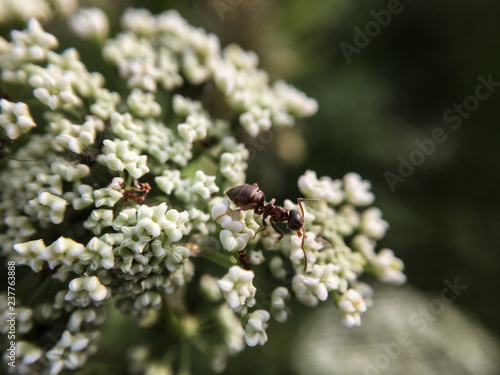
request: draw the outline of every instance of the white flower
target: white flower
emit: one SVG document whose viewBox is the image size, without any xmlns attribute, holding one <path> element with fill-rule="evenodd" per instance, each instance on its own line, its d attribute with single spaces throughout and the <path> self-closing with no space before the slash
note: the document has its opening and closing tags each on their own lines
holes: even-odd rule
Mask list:
<svg viewBox="0 0 500 375">
<path fill-rule="evenodd" d="M 166 217 L 167 207 L 166 203 L 163 203 L 157 206 L 151 207 L 146 205 L 142 205 L 138 208 L 137 213 L 137 226 L 142 229 L 151 236 L 155 237 L 159 236 L 163 228 L 165 228 L 169 225 Z"/>
<path fill-rule="evenodd" d="M 306 252 L 307 258 L 308 263 L 314 264 L 316 260 L 316 253 L 324 247 L 323 243 L 316 240 L 316 235 L 312 232 L 306 232 L 306 236 L 304 241 L 304 251 L 302 250 L 302 238 L 297 235 L 291 235 L 291 250 L 290 259 L 295 262 L 300 259 L 304 258 L 304 252 Z"/>
<path fill-rule="evenodd" d="M 84 246 L 81 244 L 76 242 L 69 238 L 61 237 L 47 247 L 41 250 L 40 254 L 41 258 L 45 260 L 49 263 L 49 268 L 54 269 L 58 264 L 63 264 L 67 266 L 71 266 L 76 259 L 82 254 L 84 250 Z"/>
<path fill-rule="evenodd" d="M 51 141 L 51 144 L 54 149 L 58 151 L 62 151 L 68 149 L 78 154 L 82 153 L 86 148 L 95 142 L 96 132 L 104 130 L 104 124 L 102 120 L 93 116 L 87 116 L 85 121 L 82 125 L 72 124 L 69 120 L 62 118 L 60 120 L 50 123 L 50 129 L 54 137 Z"/>
<path fill-rule="evenodd" d="M 247 161 L 249 157 L 249 152 L 243 144 L 237 144 L 234 138 L 228 137 L 223 140 L 223 144 L 225 152 L 221 153 L 220 160 L 219 171 L 228 181 L 228 187 L 236 186 L 245 182 L 245 173 L 247 166 Z"/>
<path fill-rule="evenodd" d="M 187 211 L 180 212 L 174 209 L 169 209 L 166 214 L 166 218 L 167 220 L 165 226 L 162 227 L 163 232 L 167 235 L 170 241 L 175 242 L 179 241 L 183 235 L 187 234 L 187 229 L 185 225 L 189 218 Z"/>
<path fill-rule="evenodd" d="M 134 303 L 134 307 L 138 310 L 149 309 L 153 309 L 158 310 L 162 303 L 161 294 L 157 292 L 153 291 L 147 291 L 136 296 Z"/>
<path fill-rule="evenodd" d="M 127 170 L 131 176 L 137 179 L 149 171 L 149 169 L 146 165 L 147 157 L 146 155 L 139 156 L 135 151 L 129 149 L 129 141 L 119 141 L 115 142 L 110 140 L 103 140 L 104 146 L 103 153 L 97 157 L 97 161 L 102 164 L 107 166 L 110 170 L 119 171 Z"/>
<path fill-rule="evenodd" d="M 94 103 L 90 107 L 90 112 L 94 115 L 103 120 L 108 120 L 113 112 L 114 114 L 116 110 L 116 106 L 120 100 L 120 95 L 115 92 L 111 92 L 108 90 L 102 88 L 96 91 L 96 98 Z"/>
<path fill-rule="evenodd" d="M 285 110 L 295 116 L 300 117 L 307 117 L 317 113 L 318 105 L 315 99 L 309 98 L 303 93 L 298 90 L 292 86 L 280 80 L 274 83 L 273 88 L 276 93 L 276 95 L 283 103 Z"/>
<path fill-rule="evenodd" d="M 366 305 L 361 295 L 357 291 L 353 289 L 349 289 L 346 293 L 341 296 L 338 302 L 339 313 L 340 313 L 342 323 L 345 327 L 350 328 L 354 326 L 358 326 L 361 324 L 360 317 L 360 313 L 366 312 Z"/>
<path fill-rule="evenodd" d="M 288 310 L 286 305 L 286 301 L 290 299 L 291 295 L 288 289 L 284 287 L 277 287 L 271 294 L 271 314 L 278 322 L 282 323 L 286 321 L 288 317 Z"/>
<path fill-rule="evenodd" d="M 298 178 L 298 186 L 301 192 L 308 198 L 321 199 L 321 200 L 334 205 L 338 205 L 342 202 L 344 195 L 342 189 L 342 180 L 333 180 L 329 177 L 325 176 L 318 179 L 316 174 L 314 171 L 308 170 L 305 174 Z"/>
<path fill-rule="evenodd" d="M 155 97 L 153 93 L 149 92 L 143 92 L 142 90 L 135 88 L 131 92 L 127 99 L 127 104 L 129 108 L 132 113 L 139 117 L 155 117 L 161 114 L 161 106 L 155 101 Z"/>
<path fill-rule="evenodd" d="M 363 235 L 356 235 L 352 240 L 352 245 L 353 249 L 359 252 L 365 257 L 369 259 L 370 259 L 375 256 L 375 241 Z"/>
<path fill-rule="evenodd" d="M 211 213 L 213 218 L 217 219 L 217 223 L 224 229 L 220 231 L 219 236 L 222 245 L 227 251 L 234 252 L 242 250 L 245 248 L 250 238 L 255 234 L 255 230 L 248 227 L 246 222 L 236 219 L 241 217 L 245 218 L 246 214 L 240 211 L 233 213 L 225 214 L 231 211 L 229 207 L 229 201 L 225 198 L 223 201 L 215 204 L 212 208 Z M 248 212 L 252 215 L 254 213 Z"/>
<path fill-rule="evenodd" d="M 101 267 L 107 269 L 112 269 L 114 265 L 113 247 L 96 237 L 93 237 L 87 244 L 85 248 L 83 253 L 79 256 L 79 260 L 86 264 L 91 264 L 90 270 L 96 270 Z"/>
<path fill-rule="evenodd" d="M 192 186 L 191 187 L 192 191 L 200 196 L 204 199 L 208 199 L 211 195 L 211 194 L 215 193 L 219 191 L 219 187 L 215 183 L 215 176 L 211 176 L 205 175 L 203 171 L 199 170 L 195 172 L 195 176 L 192 182 Z"/>
<path fill-rule="evenodd" d="M 188 115 L 184 123 L 179 124 L 177 127 L 180 136 L 185 140 L 190 143 L 205 138 L 207 135 L 208 129 L 213 126 L 208 116 L 202 113 L 193 113 Z"/>
<path fill-rule="evenodd" d="M 197 170 L 193 178 L 188 178 L 180 179 L 180 170 L 164 170 L 161 176 L 156 177 L 155 180 L 161 190 L 165 191 L 169 195 L 173 193 L 178 198 L 185 202 L 193 203 L 199 200 L 199 199 L 208 200 L 212 194 L 219 191 L 219 187 L 215 184 L 215 176 L 206 175 L 202 170 Z"/>
<path fill-rule="evenodd" d="M 392 284 L 396 285 L 400 285 L 406 281 L 406 277 L 403 273 L 404 265 L 402 261 L 399 258 L 395 257 L 393 251 L 389 249 L 381 249 L 376 255 L 376 256 L 369 259 L 370 264 L 373 268 L 373 272 L 381 281 Z"/>
<path fill-rule="evenodd" d="M 295 275 L 292 281 L 292 288 L 296 295 L 297 299 L 305 305 L 313 307 L 317 305 L 319 301 L 325 301 L 328 297 L 328 292 L 334 290 L 338 289 L 341 281 L 338 275 L 340 268 L 332 263 L 329 263 L 324 265 L 314 265 L 310 274 L 306 275 L 300 274 Z"/>
<path fill-rule="evenodd" d="M 55 224 L 59 224 L 63 221 L 64 215 L 66 208 L 68 202 L 64 199 L 48 192 L 43 192 L 38 195 L 38 198 L 31 200 L 28 202 L 33 208 L 37 208 L 37 217 L 42 220 L 45 220 L 48 216 L 51 222 Z"/>
<path fill-rule="evenodd" d="M 251 263 L 255 265 L 258 265 L 264 262 L 265 260 L 264 255 L 263 257 L 262 251 L 252 251 L 250 254 L 249 258 Z"/>
<path fill-rule="evenodd" d="M 121 191 L 116 190 L 112 188 L 100 188 L 102 189 L 94 190 L 93 194 L 96 207 L 107 206 L 114 206 L 119 200 L 123 198 L 123 195 Z"/>
<path fill-rule="evenodd" d="M 180 170 L 176 170 L 164 169 L 161 176 L 155 177 L 155 181 L 158 186 L 158 188 L 165 192 L 168 195 L 172 194 L 173 191 L 179 188 L 184 188 L 184 183 L 180 176 Z"/>
<path fill-rule="evenodd" d="M 64 298 L 65 300 L 70 302 L 76 306 L 83 307 L 88 305 L 91 301 L 100 302 L 109 296 L 107 288 L 103 285 L 101 283 L 98 278 L 94 276 L 87 277 L 75 278 L 69 284 L 69 289 Z"/>
<path fill-rule="evenodd" d="M 196 231 L 206 235 L 210 232 L 210 228 L 212 225 L 210 221 L 210 214 L 207 213 L 194 207 L 188 210 L 189 217 L 189 221 L 190 222 L 186 223 L 189 232 Z"/>
<path fill-rule="evenodd" d="M 135 226 L 137 223 L 137 209 L 135 208 L 125 208 L 120 211 L 116 216 L 113 222 L 113 227 L 115 230 L 119 230 L 124 226 Z"/>
<path fill-rule="evenodd" d="M 64 71 L 55 65 L 49 64 L 47 68 L 45 69 L 40 68 L 35 74 L 31 74 L 27 82 L 34 88 L 33 93 L 35 97 L 52 110 L 62 108 L 70 108 L 81 105 L 82 103 L 81 99 L 74 92 L 72 84 L 77 80 L 74 72 L 68 71 Z"/>
<path fill-rule="evenodd" d="M 165 260 L 165 264 L 167 269 L 172 272 L 178 269 L 179 265 L 183 264 L 186 259 L 190 256 L 190 252 L 188 248 L 181 246 L 172 246 L 167 253 Z"/>
<path fill-rule="evenodd" d="M 45 261 L 40 255 L 41 251 L 46 248 L 42 239 L 23 243 L 19 243 L 14 245 L 14 249 L 22 258 L 18 260 L 20 264 L 28 265 L 32 268 L 33 272 L 39 272 L 42 270 L 43 264 Z"/>
<path fill-rule="evenodd" d="M 136 226 L 131 227 L 127 227 L 123 226 L 121 230 L 123 234 L 123 239 L 121 245 L 129 249 L 138 254 L 142 254 L 146 245 L 150 242 L 151 238 L 144 230 Z"/>
<path fill-rule="evenodd" d="M 224 277 L 217 282 L 230 308 L 235 311 L 240 311 L 254 305 L 255 301 L 254 297 L 257 289 L 251 284 L 255 273 L 245 270 L 238 266 L 232 266 Z"/>
<path fill-rule="evenodd" d="M 80 196 L 77 198 L 73 199 L 72 204 L 73 208 L 76 210 L 81 210 L 86 208 L 92 204 L 94 203 L 94 191 L 92 187 L 88 185 L 82 184 L 78 186 L 77 190 Z"/>
<path fill-rule="evenodd" d="M 386 221 L 382 219 L 382 212 L 378 208 L 372 207 L 363 212 L 361 216 L 361 222 L 360 229 L 363 234 L 369 237 L 373 238 L 377 240 L 381 239 L 384 235 L 389 225 Z"/>
<path fill-rule="evenodd" d="M 373 203 L 374 199 L 374 195 L 370 191 L 371 185 L 369 181 L 363 180 L 361 178 L 357 173 L 349 173 L 344 176 L 343 182 L 344 180 L 345 199 L 347 202 L 352 204 L 356 206 L 364 206 Z"/>
<path fill-rule="evenodd" d="M 258 345 L 256 344 L 263 345 L 267 342 L 268 338 L 265 330 L 266 330 L 270 316 L 269 312 L 262 310 L 255 310 L 250 316 L 247 324 L 245 328 L 245 332 L 244 339 L 247 345 L 252 347 Z"/>
<path fill-rule="evenodd" d="M 49 375 L 56 375 L 64 369 L 68 369 L 73 370 L 82 367 L 86 361 L 90 353 L 96 350 L 95 346 L 92 342 L 99 336 L 99 332 L 95 331 L 71 334 L 67 329 L 63 333 L 59 341 L 46 354 L 46 358 L 48 359 L 50 366 L 50 370 Z"/>
<path fill-rule="evenodd" d="M 187 117 L 190 113 L 197 113 L 202 111 L 202 107 L 201 102 L 193 100 L 187 97 L 178 94 L 174 94 L 172 101 L 172 108 L 174 112 L 177 116 L 183 117 Z"/>
<path fill-rule="evenodd" d="M 348 236 L 352 235 L 355 230 L 359 227 L 360 221 L 360 215 L 353 206 L 349 204 L 345 204 L 340 207 L 336 216 L 334 220 L 334 224 L 337 232 L 343 236 Z"/>
<path fill-rule="evenodd" d="M 14 103 L 10 102 L 5 99 L 1 99 L 0 102 L 1 109 L 0 120 L 0 127 L 4 128 L 6 134 L 9 139 L 15 139 L 22 134 L 28 132 L 31 128 L 36 126 L 29 112 L 28 106 L 22 102 Z"/>
<path fill-rule="evenodd" d="M 240 234 L 236 234 L 228 229 L 223 229 L 219 235 L 222 246 L 228 251 L 233 252 L 241 251 L 245 248 L 247 244 L 250 236 L 246 233 Z"/>
<path fill-rule="evenodd" d="M 89 165 L 82 164 L 78 164 L 74 166 L 68 162 L 58 161 L 54 161 L 51 165 L 51 171 L 55 174 L 60 176 L 63 180 L 72 182 L 75 181 L 80 180 L 85 177 L 89 175 L 90 171 Z"/>
<path fill-rule="evenodd" d="M 155 20 L 151 12 L 146 9 L 142 8 L 141 9 L 127 8 L 123 14 L 121 20 L 121 26 L 125 29 L 132 31 L 137 34 L 142 35 L 151 35 L 154 31 L 156 27 Z"/>
<path fill-rule="evenodd" d="M 266 131 L 270 129 L 272 125 L 271 117 L 271 113 L 270 109 L 266 108 L 262 108 L 258 106 L 252 106 L 249 111 L 244 113 L 240 115 L 239 120 L 243 128 L 247 131 L 250 136 L 255 137 L 262 131 Z"/>
<path fill-rule="evenodd" d="M 102 40 L 107 37 L 109 30 L 109 21 L 105 13 L 101 9 L 94 7 L 89 8 L 82 8 L 75 14 L 69 18 L 69 25 L 73 32 L 81 38 L 88 40 Z"/>
<path fill-rule="evenodd" d="M 31 18 L 28 22 L 26 30 L 21 31 L 13 30 L 11 34 L 14 45 L 11 52 L 15 58 L 21 61 L 40 61 L 44 59 L 47 51 L 56 47 L 57 47 L 58 43 L 57 39 L 52 35 L 44 31 L 37 19 Z"/>
</svg>

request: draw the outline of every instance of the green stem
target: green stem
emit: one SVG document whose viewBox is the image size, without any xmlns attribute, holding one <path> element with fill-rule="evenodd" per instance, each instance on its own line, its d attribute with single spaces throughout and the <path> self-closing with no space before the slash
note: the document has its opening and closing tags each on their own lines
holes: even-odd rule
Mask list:
<svg viewBox="0 0 500 375">
<path fill-rule="evenodd" d="M 212 251 L 203 251 L 203 250 L 197 255 L 199 256 L 210 261 L 215 264 L 220 266 L 224 268 L 228 268 L 233 265 L 237 263 L 231 261 L 231 258 L 220 252 Z"/>
<path fill-rule="evenodd" d="M 130 189 L 130 188 L 132 184 L 133 179 L 131 175 L 129 174 L 128 174 L 125 185 L 125 189 Z"/>
</svg>

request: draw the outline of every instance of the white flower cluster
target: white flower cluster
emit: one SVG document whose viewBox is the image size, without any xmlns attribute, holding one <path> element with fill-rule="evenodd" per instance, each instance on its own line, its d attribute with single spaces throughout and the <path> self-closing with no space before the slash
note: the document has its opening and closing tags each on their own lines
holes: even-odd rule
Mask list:
<svg viewBox="0 0 500 375">
<path fill-rule="evenodd" d="M 79 36 L 83 39 L 100 41 L 107 37 L 109 30 L 109 21 L 106 14 L 99 8 L 92 7 L 92 8 L 82 8 L 69 19 L 69 25 L 75 34 Z"/>
<path fill-rule="evenodd" d="M 360 314 L 366 311 L 367 307 L 365 302 L 362 297 L 357 291 L 353 289 L 349 289 L 346 293 L 341 296 L 338 302 L 339 312 L 340 310 L 341 320 L 343 325 L 348 328 L 355 326 L 359 326 L 361 323 L 360 318 Z"/>
<path fill-rule="evenodd" d="M 334 181 L 309 171 L 299 179 L 299 187 L 306 198 L 321 199 L 321 202 L 302 202 L 306 209 L 304 220 L 305 239 L 288 233 L 278 244 L 271 229 L 258 232 L 262 222 L 253 211 L 233 208 L 222 192 L 245 183 L 249 151 L 235 139 L 233 126 L 239 126 L 253 136 L 270 129 L 294 125 L 296 119 L 314 114 L 317 103 L 283 81 L 270 83 L 267 74 L 258 68 L 258 56 L 233 45 L 221 50 L 218 38 L 190 25 L 173 10 L 154 16 L 146 10 L 128 9 L 120 20 L 124 32 L 104 41 L 109 31 L 107 18 L 101 10 L 89 9 L 78 12 L 69 22 L 73 31 L 84 39 L 101 42 L 103 59 L 114 66 L 117 75 L 106 74 L 123 92 L 110 92 L 102 74 L 89 72 L 75 49 L 56 52 L 57 38 L 43 30 L 39 22 L 31 18 L 25 30 L 12 32 L 12 42 L 0 38 L 0 83 L 10 99 L 0 101 L 0 139 L 9 139 L 9 145 L 0 144 L 14 159 L 2 161 L 0 181 L 7 181 L 0 190 L 0 248 L 3 256 L 29 268 L 42 280 L 55 281 L 54 291 L 35 307 L 23 307 L 24 299 L 19 295 L 18 320 L 18 351 L 20 367 L 25 373 L 58 373 L 79 368 L 95 350 L 100 326 L 105 320 L 104 306 L 115 300 L 116 308 L 138 320 L 143 328 L 165 323 L 176 348 L 181 340 L 192 340 L 210 359 L 213 368 L 221 372 L 228 358 L 248 346 L 262 345 L 268 340 L 266 329 L 271 318 L 284 323 L 291 312 L 287 302 L 293 297 L 311 307 L 333 294 L 345 325 L 358 325 L 366 304 L 358 276 L 369 271 L 381 280 L 397 284 L 404 281 L 403 264 L 389 249 L 375 252 L 375 241 L 383 237 L 388 226 L 377 208 L 359 209 L 374 202 L 369 183 L 353 173 Z M 163 364 L 150 358 L 152 350 L 145 345 L 134 351 L 133 360 L 139 371 L 170 371 L 177 360 L 171 356 Z M 211 108 L 203 108 L 208 94 L 230 113 L 215 119 Z M 276 285 L 267 291 L 257 291 L 260 271 L 276 278 Z M 53 343 L 49 348 L 33 332 L 53 335 Z M 284 207 L 300 211 L 299 207 L 286 200 Z M 52 326 L 62 327 L 63 334 L 49 331 Z M 0 306 L 5 307 L 5 297 L 0 294 Z M 304 271 L 304 251 L 309 265 Z M 224 119 L 237 119 L 233 125 Z M 223 95 L 211 95 L 217 89 Z"/>
<path fill-rule="evenodd" d="M 41 21 L 47 21 L 58 14 L 67 15 L 73 12 L 78 6 L 77 0 L 23 0 L 22 2 L 17 0 L 2 0 L 2 8 L 0 12 L 0 25 L 8 24 L 14 21 L 20 21 L 25 22 L 31 18 L 35 18 Z"/>
<path fill-rule="evenodd" d="M 255 298 L 256 288 L 251 284 L 254 277 L 254 272 L 245 270 L 238 266 L 232 266 L 224 277 L 217 282 L 226 300 L 228 305 L 232 310 L 245 314 L 248 307 L 251 307 L 255 305 Z"/>
<path fill-rule="evenodd" d="M 296 117 L 305 117 L 314 114 L 317 109 L 317 102 L 281 80 L 270 86 L 267 74 L 258 68 L 258 58 L 254 53 L 244 51 L 236 45 L 230 45 L 221 52 L 218 38 L 199 29 L 189 26 L 174 10 L 155 16 L 144 10 L 129 10 L 124 15 L 122 23 L 127 32 L 119 35 L 115 40 L 108 41 L 104 49 L 104 56 L 116 65 L 130 87 L 150 91 L 157 91 L 158 85 L 170 90 L 188 83 L 197 85 L 212 79 L 220 91 L 224 94 L 229 105 L 240 114 L 240 123 L 250 135 L 255 136 L 261 131 L 268 130 L 273 126 L 281 127 L 293 125 Z M 191 124 L 182 125 L 181 130 L 185 137 L 193 137 L 197 133 L 191 132 Z"/>
<path fill-rule="evenodd" d="M 8 138 L 12 140 L 29 131 L 32 127 L 36 126 L 29 112 L 28 106 L 24 103 L 20 102 L 16 103 L 12 103 L 4 99 L 0 99 L 0 105 L 1 109 L 0 116 L 0 125 L 4 130 Z"/>
<path fill-rule="evenodd" d="M 258 58 L 254 53 L 245 51 L 235 44 L 229 46 L 223 51 L 222 58 L 212 58 L 211 64 L 215 82 L 218 87 L 225 95 L 229 104 L 232 108 L 241 113 L 239 119 L 242 126 L 250 135 L 256 136 L 262 131 L 269 130 L 272 126 L 281 127 L 294 125 L 294 117 L 305 117 L 314 114 L 317 110 L 317 104 L 315 100 L 307 97 L 296 89 L 281 81 L 276 82 L 273 86 L 269 85 L 268 75 L 263 71 L 257 68 Z"/>
<path fill-rule="evenodd" d="M 249 239 L 254 237 L 257 229 L 258 229 L 258 225 L 253 218 L 253 213 L 241 211 L 232 212 L 228 199 L 225 199 L 220 202 L 213 205 L 211 213 L 214 220 L 217 220 L 220 225 L 223 229 L 220 231 L 219 236 L 221 243 L 224 249 L 231 252 L 236 252 L 245 249 L 248 243 Z"/>
<path fill-rule="evenodd" d="M 360 325 L 360 314 L 366 310 L 366 305 L 361 295 L 354 290 L 361 284 L 356 280 L 364 272 L 372 273 L 382 281 L 397 284 L 403 283 L 406 279 L 403 273 L 403 264 L 388 248 L 375 253 L 376 240 L 383 238 L 389 224 L 381 218 L 382 214 L 378 208 L 372 207 L 359 213 L 355 208 L 371 204 L 375 198 L 370 190 L 370 182 L 362 180 L 360 176 L 354 173 L 349 173 L 341 180 L 332 180 L 328 177 L 318 178 L 315 172 L 307 171 L 298 181 L 299 188 L 306 198 L 321 198 L 322 202 L 308 205 L 305 226 L 309 229 L 304 246 L 309 262 L 313 264 L 309 273 L 305 274 L 297 273 L 293 280 L 293 287 L 298 299 L 307 305 L 314 306 L 320 301 L 326 299 L 329 291 L 334 291 L 341 316 L 345 326 Z M 292 260 L 300 258 L 299 240 L 297 236 L 292 236 Z M 285 204 L 290 208 L 297 208 L 289 201 Z M 307 243 L 312 241 L 313 245 Z"/>
<path fill-rule="evenodd" d="M 332 180 L 327 177 L 318 178 L 314 172 L 308 170 L 298 181 L 299 188 L 306 198 L 322 200 L 314 203 L 302 202 L 306 206 L 304 221 L 306 233 L 305 239 L 295 235 L 286 235 L 280 243 L 276 243 L 275 239 L 265 231 L 251 241 L 258 228 L 245 222 L 246 215 L 255 216 L 252 210 L 231 209 L 228 199 L 215 204 L 212 209 L 212 216 L 221 228 L 219 235 L 222 247 L 230 251 L 239 251 L 243 249 L 260 254 L 256 249 L 259 245 L 270 251 L 281 250 L 281 256 L 273 256 L 269 263 L 271 274 L 280 280 L 284 280 L 289 273 L 286 257 L 293 266 L 295 274 L 292 279 L 291 289 L 280 287 L 271 295 L 272 305 L 271 311 L 278 321 L 284 321 L 287 317 L 285 299 L 292 294 L 303 304 L 313 307 L 333 294 L 344 324 L 350 326 L 360 324 L 360 314 L 366 310 L 366 303 L 357 291 L 361 284 L 358 279 L 363 272 L 370 272 L 384 282 L 400 284 L 405 281 L 402 261 L 396 258 L 391 250 L 385 249 L 375 253 L 376 241 L 384 236 L 388 226 L 379 209 L 372 207 L 360 212 L 356 209 L 371 203 L 375 200 L 368 181 L 363 181 L 359 175 L 352 173 L 345 176 L 343 180 Z M 285 201 L 285 208 L 299 210 L 298 206 L 290 201 Z M 224 290 L 226 298 L 230 294 L 238 296 L 238 289 Z M 307 257 L 308 265 L 304 271 L 304 252 Z"/>
</svg>

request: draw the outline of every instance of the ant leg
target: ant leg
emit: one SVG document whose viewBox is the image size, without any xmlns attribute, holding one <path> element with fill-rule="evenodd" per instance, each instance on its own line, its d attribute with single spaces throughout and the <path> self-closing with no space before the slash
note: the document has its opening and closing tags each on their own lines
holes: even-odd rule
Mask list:
<svg viewBox="0 0 500 375">
<path fill-rule="evenodd" d="M 258 233 L 266 229 L 267 228 L 267 224 L 266 219 L 268 215 L 264 214 L 262 221 L 262 225 L 255 233 L 253 237 L 254 240 L 257 234 Z"/>
<path fill-rule="evenodd" d="M 307 256 L 304 248 L 305 238 L 306 238 L 305 231 L 304 227 L 302 227 L 302 241 L 301 246 L 304 256 L 305 263 L 304 268 L 304 272 L 306 271 L 307 267 Z M 300 232 L 297 232 L 299 235 L 300 237 Z"/>
<path fill-rule="evenodd" d="M 231 214 L 235 212 L 238 212 L 243 210 L 243 208 L 237 208 L 239 209 L 232 210 L 223 214 L 220 215 L 214 220 L 216 223 L 218 219 L 223 216 Z"/>
<path fill-rule="evenodd" d="M 276 232 L 279 233 L 279 236 L 276 242 L 278 242 L 283 238 L 284 234 L 276 225 L 271 219 L 271 225 Z"/>
</svg>

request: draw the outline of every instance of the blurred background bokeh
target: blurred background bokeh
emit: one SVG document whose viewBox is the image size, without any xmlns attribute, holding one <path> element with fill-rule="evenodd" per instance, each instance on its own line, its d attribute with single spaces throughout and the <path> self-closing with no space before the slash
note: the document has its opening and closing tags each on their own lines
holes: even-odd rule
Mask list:
<svg viewBox="0 0 500 375">
<path fill-rule="evenodd" d="M 327 301 L 318 312 L 294 306 L 295 315 L 286 324 L 273 323 L 269 330 L 270 341 L 263 347 L 250 349 L 230 361 L 225 373 L 292 374 L 423 374 L 498 374 L 498 337 L 500 333 L 500 276 L 500 206 L 499 125 L 500 84 L 490 86 L 488 98 L 473 100 L 482 78 L 500 83 L 500 3 L 489 0 L 461 3 L 449 0 L 426 2 L 406 0 L 336 0 L 311 2 L 303 0 L 255 0 L 111 1 L 80 2 L 87 6 L 100 6 L 111 16 L 112 31 L 119 29 L 118 16 L 126 6 L 144 7 L 156 13 L 174 7 L 191 23 L 219 35 L 223 46 L 233 42 L 259 54 L 261 67 L 274 79 L 284 79 L 318 100 L 319 112 L 292 130 L 275 133 L 253 140 L 241 133 L 241 139 L 253 153 L 248 172 L 248 183 L 257 182 L 265 193 L 279 202 L 299 197 L 296 180 L 307 168 L 336 179 L 352 171 L 371 181 L 377 202 L 391 228 L 379 245 L 391 248 L 404 262 L 409 286 L 402 288 L 375 288 L 374 307 L 362 317 L 362 327 L 347 331 L 340 328 L 333 304 Z M 428 308 L 446 287 L 445 280 L 467 286 L 444 311 L 434 314 L 425 330 L 410 322 L 411 312 Z M 89 70 L 96 69 L 98 49 L 88 48 L 65 31 L 68 27 L 56 17 L 44 27 L 57 35 L 63 47 L 76 46 Z M 442 128 L 447 140 L 437 144 L 409 174 L 389 183 L 387 177 L 398 175 L 402 158 L 408 161 L 418 148 L 417 142 L 430 139 L 437 128 Z M 385 367 L 370 371 L 366 366 L 384 352 L 379 343 L 396 341 L 402 331 L 409 332 L 412 342 Z M 13 20 L 2 25 L 2 32 L 21 25 Z M 379 18 L 387 16 L 387 8 L 398 9 L 389 18 Z"/>
</svg>

